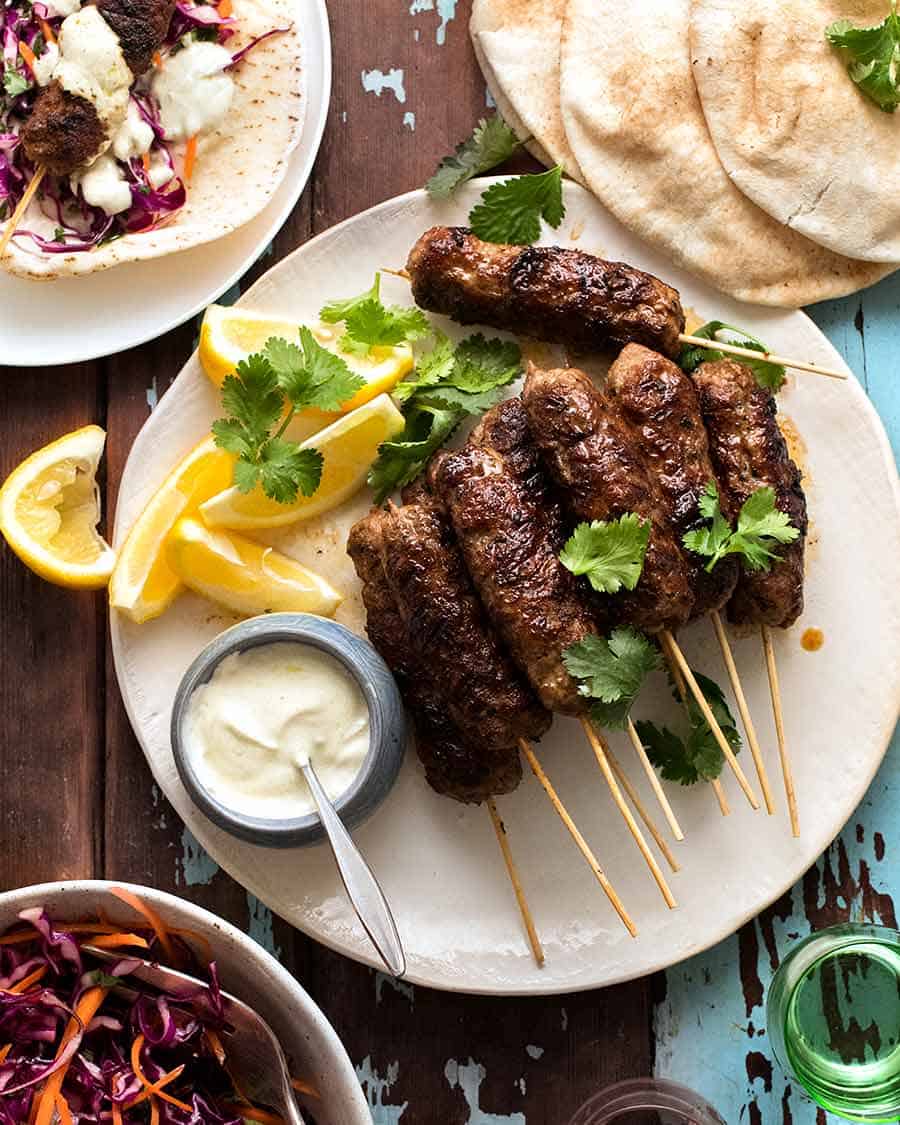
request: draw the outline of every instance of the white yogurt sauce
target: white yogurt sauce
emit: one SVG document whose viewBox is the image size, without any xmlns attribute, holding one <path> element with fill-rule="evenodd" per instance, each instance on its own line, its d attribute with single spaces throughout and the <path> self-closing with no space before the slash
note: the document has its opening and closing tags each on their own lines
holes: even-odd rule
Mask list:
<svg viewBox="0 0 900 1125">
<path fill-rule="evenodd" d="M 149 151 L 153 142 L 154 134 L 152 127 L 145 121 L 133 100 L 130 100 L 125 118 L 113 137 L 111 147 L 113 153 L 118 160 L 125 161 L 141 156 Z"/>
<path fill-rule="evenodd" d="M 60 57 L 58 45 L 54 43 L 47 43 L 44 52 L 34 60 L 33 70 L 36 81 L 42 87 L 48 85 L 52 79 Z"/>
<path fill-rule="evenodd" d="M 190 699 L 185 725 L 185 748 L 200 782 L 222 805 L 246 815 L 269 819 L 303 817 L 316 809 L 298 764 L 311 761 L 328 795 L 335 800 L 351 786 L 369 750 L 370 733 L 368 703 L 354 678 L 337 659 L 315 647 L 295 642 L 280 642 L 257 646 L 229 656 L 219 664 L 209 682 L 197 688 Z"/>
<path fill-rule="evenodd" d="M 114 215 L 128 210 L 132 202 L 131 188 L 125 177 L 123 168 L 110 154 L 102 154 L 84 169 L 70 176 L 70 183 L 74 192 L 80 187 L 85 200 L 90 205 L 101 208 L 107 215 Z"/>
<path fill-rule="evenodd" d="M 230 108 L 234 92 L 234 81 L 225 69 L 233 63 L 231 53 L 219 44 L 197 40 L 167 58 L 164 65 L 154 76 L 152 86 L 153 93 L 159 105 L 161 122 L 166 136 L 173 140 L 185 140 L 198 134 L 212 130 L 225 119 Z"/>
<path fill-rule="evenodd" d="M 66 17 L 78 11 L 81 7 L 81 0 L 43 0 L 44 3 L 50 17 Z"/>
<path fill-rule="evenodd" d="M 97 8 L 91 5 L 68 16 L 61 26 L 58 38 L 60 57 L 52 75 L 68 92 L 84 98 L 92 103 L 100 120 L 106 127 L 107 136 L 112 137 L 126 117 L 133 76 L 125 61 L 118 38 Z"/>
</svg>

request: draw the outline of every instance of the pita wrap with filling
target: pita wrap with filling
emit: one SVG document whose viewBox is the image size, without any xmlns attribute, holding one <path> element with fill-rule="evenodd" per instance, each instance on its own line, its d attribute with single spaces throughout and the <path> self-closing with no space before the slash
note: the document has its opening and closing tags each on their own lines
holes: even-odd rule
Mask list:
<svg viewBox="0 0 900 1125">
<path fill-rule="evenodd" d="M 216 240 L 248 222 L 263 209 L 285 176 L 289 156 L 301 137 L 305 104 L 300 41 L 294 22 L 296 5 L 290 0 L 233 0 L 236 33 L 228 41 L 228 49 L 235 54 L 272 28 L 290 28 L 283 34 L 274 35 L 253 47 L 230 72 L 235 84 L 230 110 L 221 125 L 198 138 L 196 158 L 185 205 L 156 229 L 127 234 L 85 251 L 52 253 L 40 250 L 28 237 L 14 237 L 0 265 L 10 273 L 39 280 L 87 274 L 123 263 L 159 257 Z M 33 200 L 18 226 L 21 230 L 36 225 L 39 203 Z M 185 145 L 171 146 L 180 169 Z"/>
<path fill-rule="evenodd" d="M 561 60 L 561 100 L 563 120 L 569 141 L 587 184 L 609 210 L 630 229 L 670 255 L 674 262 L 739 300 L 790 308 L 844 295 L 876 282 L 891 268 L 852 260 L 832 253 L 776 222 L 737 190 L 720 164 L 708 131 L 692 76 L 688 38 L 689 0 L 574 0 L 570 0 L 563 32 Z"/>
<path fill-rule="evenodd" d="M 560 164 L 569 177 L 581 181 L 581 176 L 564 131 L 559 104 L 560 70 L 560 41 L 567 0 L 475 0 L 470 23 L 470 31 L 475 51 L 492 95 L 503 117 L 533 154 L 547 166 Z"/>
<path fill-rule="evenodd" d="M 900 262 L 900 116 L 882 111 L 850 80 L 843 55 L 826 41 L 826 28 L 842 18 L 861 28 L 881 25 L 889 10 L 888 0 L 693 0 L 691 16 L 691 40 L 695 76 L 706 119 L 722 164 L 742 191 L 776 219 L 835 252 L 877 262 Z"/>
</svg>

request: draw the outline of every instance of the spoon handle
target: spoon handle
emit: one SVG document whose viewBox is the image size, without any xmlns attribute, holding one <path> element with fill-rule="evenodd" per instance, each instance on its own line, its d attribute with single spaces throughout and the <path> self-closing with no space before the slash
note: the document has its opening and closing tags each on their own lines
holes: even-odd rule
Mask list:
<svg viewBox="0 0 900 1125">
<path fill-rule="evenodd" d="M 406 971 L 406 961 L 396 924 L 385 896 L 374 874 L 359 851 L 322 786 L 311 764 L 305 764 L 301 768 L 317 807 L 322 824 L 329 839 L 342 881 L 353 906 L 363 927 L 393 977 L 401 977 Z"/>
</svg>

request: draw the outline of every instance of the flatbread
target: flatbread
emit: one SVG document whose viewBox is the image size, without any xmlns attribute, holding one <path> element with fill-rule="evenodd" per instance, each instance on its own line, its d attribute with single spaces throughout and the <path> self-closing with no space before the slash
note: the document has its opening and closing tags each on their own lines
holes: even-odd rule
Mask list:
<svg viewBox="0 0 900 1125">
<path fill-rule="evenodd" d="M 492 95 L 503 117 L 541 162 L 549 166 L 560 164 L 569 177 L 583 182 L 563 127 L 559 101 L 560 75 L 560 43 L 566 0 L 474 0 L 470 28 L 474 48 Z"/>
<path fill-rule="evenodd" d="M 708 132 L 692 76 L 688 40 L 689 0 L 569 0 L 563 32 L 561 59 L 561 104 L 564 127 L 587 184 L 605 206 L 632 230 L 666 252 L 679 265 L 740 300 L 793 308 L 846 294 L 872 284 L 894 268 L 855 261 L 835 255 L 775 221 L 739 192 L 723 170 Z"/>
<path fill-rule="evenodd" d="M 722 164 L 741 190 L 776 219 L 838 253 L 879 262 L 900 262 L 900 116 L 886 113 L 864 95 L 846 74 L 846 61 L 825 39 L 825 28 L 842 17 L 863 28 L 880 24 L 888 13 L 888 0 L 693 0 L 690 30 L 695 76 L 706 119 Z"/>
<path fill-rule="evenodd" d="M 167 224 L 151 231 L 126 235 L 96 249 L 78 253 L 43 253 L 27 238 L 14 239 L 0 265 L 12 274 L 42 280 L 87 274 L 126 262 L 156 258 L 215 240 L 248 222 L 263 209 L 285 176 L 288 158 L 301 137 L 305 105 L 301 43 L 295 26 L 284 34 L 273 36 L 255 47 L 234 69 L 235 91 L 228 117 L 220 128 L 200 138 L 193 176 L 185 205 Z M 234 0 L 233 9 L 239 30 L 227 43 L 233 54 L 270 29 L 295 23 L 296 0 Z M 32 204 L 19 226 L 26 228 L 37 204 Z"/>
</svg>

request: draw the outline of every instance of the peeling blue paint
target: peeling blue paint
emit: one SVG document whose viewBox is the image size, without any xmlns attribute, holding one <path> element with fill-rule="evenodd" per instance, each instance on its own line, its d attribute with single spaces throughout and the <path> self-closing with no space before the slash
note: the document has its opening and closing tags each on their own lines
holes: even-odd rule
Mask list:
<svg viewBox="0 0 900 1125">
<path fill-rule="evenodd" d="M 182 877 L 186 886 L 202 886 L 209 885 L 220 869 L 215 862 L 205 851 L 186 826 L 181 834 L 182 854 L 176 865 L 176 883 L 180 882 Z"/>
<path fill-rule="evenodd" d="M 373 1125 L 398 1125 L 409 1103 L 404 1101 L 401 1105 L 395 1105 L 385 1102 L 385 1097 L 390 1094 L 391 1088 L 397 1081 L 399 1074 L 399 1062 L 389 1063 L 384 1079 L 372 1065 L 371 1056 L 367 1056 L 360 1065 L 355 1068 L 372 1114 Z"/>
<path fill-rule="evenodd" d="M 457 0 L 412 0 L 409 9 L 410 15 L 416 15 L 426 12 L 436 11 L 440 22 L 435 34 L 436 43 L 441 46 L 445 44 L 448 24 L 456 18 Z"/>
<path fill-rule="evenodd" d="M 408 128 L 411 132 L 415 132 L 416 126 L 416 116 L 414 112 L 408 111 L 403 115 L 403 125 Z"/>
<path fill-rule="evenodd" d="M 363 90 L 368 93 L 373 93 L 380 98 L 385 90 L 391 90 L 400 104 L 405 104 L 407 97 L 404 85 L 404 70 L 400 68 L 391 68 L 386 75 L 381 69 L 364 70 L 360 73 Z"/>
<path fill-rule="evenodd" d="M 567 1009 L 563 1006 L 561 1009 L 561 1030 L 564 1032 L 568 1030 L 569 1020 Z"/>
<path fill-rule="evenodd" d="M 486 107 L 494 109 L 496 108 L 496 102 L 489 88 L 486 85 L 485 90 L 485 103 Z"/>
<path fill-rule="evenodd" d="M 545 1052 L 545 1048 L 530 1044 L 525 1046 L 525 1050 L 529 1057 L 534 1060 L 537 1060 L 541 1058 Z"/>
<path fill-rule="evenodd" d="M 486 1076 L 486 1068 L 469 1057 L 469 1064 L 462 1064 L 453 1059 L 448 1060 L 444 1072 L 446 1080 L 452 1089 L 460 1088 L 470 1114 L 463 1125 L 526 1125 L 526 1118 L 523 1113 L 499 1114 L 487 1113 L 480 1108 L 480 1088 Z"/>
<path fill-rule="evenodd" d="M 154 374 L 150 385 L 146 388 L 145 395 L 148 409 L 151 413 L 158 404 L 158 393 L 157 378 Z"/>
<path fill-rule="evenodd" d="M 248 892 L 246 896 L 248 912 L 248 935 L 280 961 L 282 954 L 281 949 L 274 943 L 273 916 L 270 910 L 254 896 Z"/>
<path fill-rule="evenodd" d="M 387 985 L 400 994 L 406 997 L 412 1008 L 415 1003 L 414 985 L 393 977 L 375 969 L 374 977 L 376 1005 L 381 1004 L 384 986 Z"/>
</svg>

